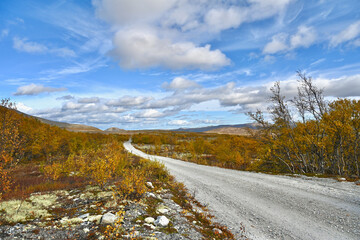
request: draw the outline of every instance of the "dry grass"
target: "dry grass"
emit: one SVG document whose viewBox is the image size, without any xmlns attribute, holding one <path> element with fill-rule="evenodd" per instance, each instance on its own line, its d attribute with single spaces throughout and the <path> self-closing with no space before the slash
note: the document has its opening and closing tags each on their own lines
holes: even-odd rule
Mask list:
<svg viewBox="0 0 360 240">
<path fill-rule="evenodd" d="M 24 199 L 28 197 L 31 193 L 38 192 L 42 192 L 58 190 L 75 188 L 87 185 L 88 183 L 87 179 L 79 177 L 71 176 L 73 177 L 62 177 L 56 180 L 52 180 L 46 177 L 40 170 L 41 169 L 40 165 L 28 164 L 22 164 L 15 167 L 10 173 L 12 177 L 12 191 L 7 192 L 3 196 L 3 200 L 16 199 Z"/>
</svg>

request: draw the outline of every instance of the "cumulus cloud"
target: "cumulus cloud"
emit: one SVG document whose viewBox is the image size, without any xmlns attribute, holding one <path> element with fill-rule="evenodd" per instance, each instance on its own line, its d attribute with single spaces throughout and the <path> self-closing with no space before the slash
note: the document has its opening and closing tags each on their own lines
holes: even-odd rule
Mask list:
<svg viewBox="0 0 360 240">
<path fill-rule="evenodd" d="M 172 120 L 167 123 L 170 125 L 177 125 L 175 126 L 189 125 L 190 123 L 189 121 L 185 120 Z"/>
<path fill-rule="evenodd" d="M 30 107 L 21 102 L 17 102 L 19 103 L 16 103 L 16 106 L 17 110 L 18 110 L 25 113 L 29 113 L 34 109 Z"/>
<path fill-rule="evenodd" d="M 170 83 L 166 82 L 162 84 L 162 87 L 167 90 L 182 90 L 190 88 L 196 88 L 200 87 L 200 85 L 193 81 L 180 77 L 175 77 Z"/>
<path fill-rule="evenodd" d="M 56 100 L 70 100 L 74 99 L 74 96 L 70 95 L 66 95 L 61 97 L 56 98 Z"/>
<path fill-rule="evenodd" d="M 311 46 L 316 40 L 316 32 L 314 28 L 303 25 L 299 26 L 296 33 L 290 36 L 288 34 L 282 33 L 277 34 L 273 36 L 271 41 L 264 46 L 263 53 L 266 54 L 273 54 L 281 52 L 286 52 L 300 47 L 307 48 Z"/>
<path fill-rule="evenodd" d="M 283 51 L 289 49 L 289 48 L 286 43 L 288 36 L 287 34 L 281 33 L 276 35 L 275 34 L 272 38 L 272 41 L 266 44 L 263 50 L 263 53 L 266 54 L 272 54 Z"/>
<path fill-rule="evenodd" d="M 227 9 L 222 8 L 218 9 L 211 9 L 205 16 L 205 21 L 207 25 L 211 26 L 211 31 L 219 32 L 226 29 L 235 28 L 245 21 L 247 16 L 245 11 L 238 7 L 231 7 Z"/>
<path fill-rule="evenodd" d="M 172 0 L 149 0 L 145 1 L 141 0 L 130 0 L 132 1 L 124 0 L 98 0 L 93 2 L 97 8 L 97 12 L 98 16 L 110 22 L 120 25 L 137 22 L 152 21 L 159 18 L 178 1 Z"/>
<path fill-rule="evenodd" d="M 82 98 L 78 99 L 78 103 L 96 103 L 100 102 L 100 99 L 97 97 L 92 97 L 88 98 Z"/>
<path fill-rule="evenodd" d="M 208 26 L 210 32 L 212 31 L 219 32 L 223 30 L 239 27 L 242 23 L 247 22 L 252 22 L 269 18 L 277 15 L 283 12 L 284 10 L 289 4 L 292 0 L 270 0 L 266 1 L 260 0 L 247 0 L 247 6 L 241 6 L 227 5 L 217 6 L 211 9 L 206 13 L 204 18 L 205 22 Z"/>
<path fill-rule="evenodd" d="M 148 109 L 144 110 L 140 112 L 134 114 L 133 116 L 139 118 L 156 118 L 165 117 L 166 115 L 166 113 L 160 111 L 155 109 Z"/>
<path fill-rule="evenodd" d="M 29 41 L 25 38 L 21 38 L 15 37 L 13 39 L 13 45 L 14 49 L 15 49 L 22 52 L 33 53 L 50 53 L 63 57 L 75 57 L 76 55 L 74 51 L 67 48 L 49 48 L 46 46 L 42 44 L 34 42 Z"/>
<path fill-rule="evenodd" d="M 135 96 L 137 97 L 131 96 L 123 96 L 122 98 L 109 100 L 106 104 L 106 105 L 111 106 L 115 106 L 119 107 L 119 106 L 127 108 L 128 107 L 132 107 L 139 106 L 153 99 L 151 97 Z"/>
<path fill-rule="evenodd" d="M 322 78 L 316 79 L 316 83 L 320 86 L 318 87 L 324 88 L 325 93 L 327 96 L 340 97 L 338 98 L 347 97 L 360 97 L 360 74 L 359 74 L 351 76 L 343 77 L 342 77 L 334 79 L 324 79 Z"/>
<path fill-rule="evenodd" d="M 158 97 L 154 92 L 154 97 L 136 96 L 124 96 L 117 99 L 107 99 L 94 97 L 75 99 L 71 101 L 65 101 L 60 109 L 52 109 L 35 113 L 39 116 L 56 120 L 77 123 L 90 124 L 138 124 L 148 124 L 161 123 L 167 125 L 215 124 L 220 123 L 213 119 L 207 121 L 203 120 L 192 120 L 187 118 L 186 115 L 178 115 L 187 111 L 191 112 L 194 107 L 199 111 L 230 111 L 240 113 L 251 111 L 258 109 L 266 111 L 271 94 L 270 87 L 273 86 L 273 82 L 261 85 L 253 86 L 237 86 L 235 83 L 231 82 L 217 87 L 177 88 L 169 90 L 171 94 L 164 97 Z M 314 78 L 314 84 L 320 88 L 324 88 L 326 97 L 334 98 L 339 97 L 360 97 L 360 74 L 333 79 L 325 78 Z M 280 82 L 281 92 L 289 99 L 296 95 L 298 86 L 297 77 L 293 76 Z M 207 109 L 206 104 L 210 102 L 212 105 L 219 104 L 216 109 Z M 177 120 L 171 119 L 175 116 Z"/>
<path fill-rule="evenodd" d="M 113 42 L 114 48 L 111 55 L 119 61 L 121 67 L 133 69 L 142 68 L 163 67 L 173 69 L 190 69 L 213 70 L 227 65 L 231 62 L 220 50 L 212 49 L 206 42 L 215 38 L 222 31 L 238 27 L 245 22 L 253 22 L 280 15 L 293 0 L 248 0 L 243 4 L 230 0 L 223 1 L 183 0 L 150 0 L 146 1 L 136 0 L 132 1 L 120 0 L 94 0 L 93 3 L 96 8 L 97 16 L 109 22 L 116 33 Z"/>
<path fill-rule="evenodd" d="M 28 85 L 27 85 L 19 87 L 17 90 L 17 91 L 13 94 L 17 96 L 22 95 L 37 95 L 43 93 L 47 93 L 64 91 L 68 90 L 66 88 L 62 88 L 46 87 L 42 85 L 32 84 Z"/>
<path fill-rule="evenodd" d="M 332 37 L 330 42 L 330 46 L 335 47 L 342 43 L 352 40 L 356 39 L 360 34 L 360 20 L 355 22 L 350 25 L 345 29 L 336 35 L 335 35 Z M 355 42 L 356 44 L 356 41 L 359 41 L 359 37 Z"/>
<path fill-rule="evenodd" d="M 315 30 L 311 27 L 304 26 L 300 26 L 297 33 L 291 36 L 290 41 L 290 46 L 292 49 L 301 47 L 305 47 L 306 48 L 310 46 L 315 42 L 316 38 L 316 34 Z"/>
<path fill-rule="evenodd" d="M 114 49 L 111 54 L 120 61 L 120 66 L 130 69 L 139 68 L 164 67 L 174 69 L 192 69 L 213 70 L 230 64 L 230 60 L 219 50 L 211 50 L 210 45 L 206 45 L 203 47 L 198 47 L 190 42 L 185 42 L 173 43 L 167 39 L 161 39 L 149 31 L 143 31 L 132 30 L 125 32 L 121 31 L 117 32 L 114 38 Z"/>
</svg>

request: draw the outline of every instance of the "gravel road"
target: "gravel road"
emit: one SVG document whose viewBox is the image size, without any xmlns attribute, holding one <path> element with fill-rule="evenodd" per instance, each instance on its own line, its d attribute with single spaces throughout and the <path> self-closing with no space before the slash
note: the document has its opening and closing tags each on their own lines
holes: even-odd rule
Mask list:
<svg viewBox="0 0 360 240">
<path fill-rule="evenodd" d="M 184 183 L 190 191 L 195 194 L 196 199 L 207 206 L 218 222 L 227 226 L 235 235 L 239 236 L 241 223 L 245 228 L 246 234 L 249 239 L 300 239 L 333 240 L 360 239 L 360 187 L 351 182 L 339 182 L 335 180 L 301 176 L 295 177 L 274 175 L 232 170 L 200 165 L 164 157 L 148 155 L 134 148 L 129 141 L 123 145 L 129 152 L 147 159 L 162 161 L 177 180 Z"/>
</svg>

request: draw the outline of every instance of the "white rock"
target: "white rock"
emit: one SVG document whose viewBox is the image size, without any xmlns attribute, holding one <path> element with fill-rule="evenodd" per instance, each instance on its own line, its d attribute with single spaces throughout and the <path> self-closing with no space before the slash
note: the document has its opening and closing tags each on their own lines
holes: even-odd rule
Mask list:
<svg viewBox="0 0 360 240">
<path fill-rule="evenodd" d="M 154 188 L 153 184 L 151 183 L 153 182 L 146 182 L 146 186 L 152 189 Z"/>
<path fill-rule="evenodd" d="M 145 223 L 144 226 L 145 227 L 149 229 L 154 230 L 156 227 L 154 225 Z"/>
<path fill-rule="evenodd" d="M 148 197 L 151 197 L 156 199 L 157 198 L 155 194 L 153 193 L 146 193 L 147 198 Z"/>
<path fill-rule="evenodd" d="M 116 221 L 118 217 L 115 215 L 109 212 L 105 214 L 102 217 L 100 222 L 102 223 L 100 224 L 112 224 Z"/>
<path fill-rule="evenodd" d="M 88 218 L 90 215 L 91 214 L 87 213 L 79 216 L 80 219 L 84 219 L 84 220 Z"/>
<path fill-rule="evenodd" d="M 88 219 L 89 222 L 96 222 L 94 223 L 99 224 L 102 218 L 102 215 L 92 215 L 94 216 L 89 216 Z"/>
<path fill-rule="evenodd" d="M 169 223 L 169 219 L 165 216 L 159 216 L 154 223 L 155 225 L 163 227 L 167 226 Z"/>
<path fill-rule="evenodd" d="M 167 206 L 161 205 L 157 207 L 156 212 L 158 214 L 165 214 L 169 212 L 169 208 Z"/>
<path fill-rule="evenodd" d="M 154 223 L 155 219 L 152 217 L 147 217 L 147 219 L 146 217 L 144 221 L 149 224 Z"/>
<path fill-rule="evenodd" d="M 220 234 L 221 235 L 223 233 L 222 230 L 218 229 L 219 228 L 214 228 L 213 231 L 215 234 Z"/>
<path fill-rule="evenodd" d="M 160 208 L 156 210 L 156 213 L 159 214 L 166 214 L 169 210 L 165 208 Z"/>
</svg>

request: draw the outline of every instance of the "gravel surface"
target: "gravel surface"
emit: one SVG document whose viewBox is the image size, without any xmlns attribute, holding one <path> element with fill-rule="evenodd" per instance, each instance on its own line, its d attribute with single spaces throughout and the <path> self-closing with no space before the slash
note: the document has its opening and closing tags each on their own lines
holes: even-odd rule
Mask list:
<svg viewBox="0 0 360 240">
<path fill-rule="evenodd" d="M 245 228 L 246 235 L 250 239 L 316 239 L 320 240 L 343 239 L 360 239 L 360 187 L 350 182 L 339 182 L 333 179 L 329 179 L 300 176 L 282 176 L 240 171 L 200 165 L 164 157 L 148 155 L 134 148 L 129 141 L 123 145 L 129 152 L 147 159 L 162 161 L 177 180 L 183 182 L 191 192 L 195 194 L 196 199 L 207 206 L 218 222 L 227 226 L 238 237 L 241 233 L 241 223 Z"/>
</svg>

